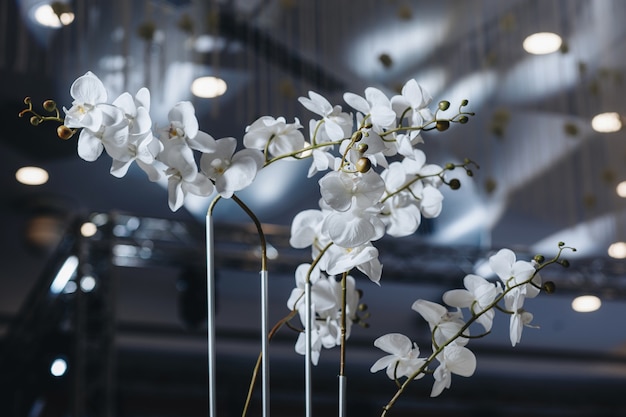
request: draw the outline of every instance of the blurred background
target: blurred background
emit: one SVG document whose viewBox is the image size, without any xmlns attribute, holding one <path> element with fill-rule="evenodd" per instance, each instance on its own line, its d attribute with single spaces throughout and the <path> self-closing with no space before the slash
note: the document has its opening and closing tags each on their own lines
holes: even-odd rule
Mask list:
<svg viewBox="0 0 626 417">
<path fill-rule="evenodd" d="M 312 89 L 349 111 L 341 96 L 347 91 L 362 95 L 365 87 L 374 86 L 391 96 L 413 77 L 438 100 L 450 100 L 453 109 L 465 98 L 475 115 L 467 125 L 423 134 L 428 162 L 441 165 L 469 158 L 481 165 L 470 179 L 463 171 L 450 173 L 462 181 L 460 190 L 444 189 L 444 210 L 438 218 L 425 220 L 414 237 L 376 241 L 384 268 L 380 288 L 361 276 L 355 277 L 369 311 L 368 328 L 354 327 L 348 346 L 349 414 L 375 417 L 395 392 L 395 385 L 382 374 L 369 374 L 369 366 L 383 354 L 371 342 L 387 332 L 404 332 L 426 352 L 430 343 L 427 326 L 409 306 L 419 297 L 439 301 L 444 290 L 461 287 L 464 274 L 481 272 L 486 259 L 502 247 L 514 249 L 520 258 L 529 259 L 537 253 L 554 257 L 559 240 L 579 250 L 566 254 L 570 268 L 552 267 L 541 275 L 556 284 L 557 292 L 526 302 L 540 329 L 525 328 L 521 343 L 513 349 L 508 336 L 508 317 L 498 315 L 491 335 L 469 342 L 478 359 L 477 373 L 469 379 L 453 376 L 451 389 L 430 400 L 431 377 L 415 382 L 390 415 L 626 416 L 626 263 L 626 202 L 626 144 L 622 129 L 626 56 L 626 3 L 618 0 L 444 0 L 440 1 L 402 0 L 226 0 L 222 1 L 140 0 L 1 0 L 0 5 L 0 117 L 4 128 L 0 136 L 1 231 L 0 236 L 0 415 L 10 417 L 192 417 L 208 415 L 206 342 L 205 217 L 211 199 L 188 198 L 186 206 L 173 213 L 167 207 L 167 190 L 134 166 L 122 180 L 111 176 L 106 156 L 90 164 L 76 156 L 76 139 L 58 140 L 53 122 L 35 127 L 17 116 L 29 95 L 38 111 L 46 98 L 69 108 L 71 82 L 89 70 L 103 80 L 113 98 L 146 85 L 152 91 L 152 117 L 157 126 L 167 125 L 167 111 L 179 100 L 192 100 L 202 129 L 216 138 L 231 136 L 242 139 L 246 127 L 260 115 L 298 119 L 305 127 L 313 117 L 296 100 Z M 216 206 L 218 414 L 240 415 L 259 350 L 259 248 L 253 224 L 233 202 L 224 200 Z M 299 210 L 318 207 L 318 176 L 307 180 L 308 162 L 283 162 L 262 171 L 251 188 L 239 194 L 263 222 L 270 245 L 270 323 L 285 317 L 295 267 L 310 257 L 307 250 L 292 250 L 288 244 L 290 221 Z M 292 349 L 298 334 L 284 327 L 270 343 L 272 413 L 279 416 L 304 414 L 303 359 Z M 335 413 L 339 351 L 323 351 L 314 372 L 314 413 Z M 16 171 L 27 166 L 45 169 L 46 179 L 33 185 L 17 182 Z M 222 91 L 191 93 L 192 82 L 200 77 L 220 78 Z M 547 32 L 556 36 L 535 41 L 536 51 L 525 42 L 530 35 Z M 260 414 L 260 386 L 252 397 L 250 415 Z M 583 296 L 592 303 L 579 307 L 573 300 Z"/>
</svg>

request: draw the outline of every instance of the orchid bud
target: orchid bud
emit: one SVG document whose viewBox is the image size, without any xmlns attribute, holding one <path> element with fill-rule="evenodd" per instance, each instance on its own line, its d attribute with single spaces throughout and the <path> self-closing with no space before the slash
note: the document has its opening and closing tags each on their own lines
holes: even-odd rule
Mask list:
<svg viewBox="0 0 626 417">
<path fill-rule="evenodd" d="M 352 141 L 355 142 L 359 142 L 362 138 L 363 135 L 361 131 L 359 130 L 355 132 L 354 132 L 351 138 Z"/>
<path fill-rule="evenodd" d="M 544 291 L 548 294 L 552 294 L 556 291 L 556 287 L 554 282 L 552 281 L 548 281 L 544 283 L 542 287 Z"/>
<path fill-rule="evenodd" d="M 371 162 L 368 158 L 362 157 L 357 161 L 356 166 L 356 170 L 361 173 L 365 173 L 369 171 L 371 167 Z"/>
<path fill-rule="evenodd" d="M 443 111 L 447 110 L 449 107 L 451 102 L 443 100 L 438 103 L 438 108 Z"/>
<path fill-rule="evenodd" d="M 467 106 L 468 105 L 468 101 L 469 100 L 465 99 L 463 100 L 462 100 L 461 104 L 462 108 L 463 106 Z"/>
<path fill-rule="evenodd" d="M 458 122 L 462 124 L 466 124 L 469 120 L 470 119 L 466 116 L 461 116 L 458 120 Z"/>
<path fill-rule="evenodd" d="M 439 131 L 444 131 L 448 129 L 450 125 L 450 122 L 447 120 L 438 120 L 436 123 L 436 129 Z"/>
<path fill-rule="evenodd" d="M 358 149 L 357 147 L 358 152 L 362 154 L 365 153 L 368 149 L 368 145 L 364 143 L 360 144 L 359 143 Z"/>
<path fill-rule="evenodd" d="M 540 254 L 536 255 L 535 256 L 533 259 L 536 263 L 541 264 L 545 261 L 545 257 L 542 255 L 538 255 Z"/>
<path fill-rule="evenodd" d="M 52 100 L 47 100 L 43 102 L 43 107 L 46 111 L 50 112 L 54 112 L 57 108 L 56 103 Z"/>
<path fill-rule="evenodd" d="M 448 185 L 449 185 L 451 189 L 456 190 L 460 188 L 461 184 L 460 180 L 459 180 L 455 178 L 453 179 L 451 179 Z"/>
<path fill-rule="evenodd" d="M 57 129 L 57 133 L 58 137 L 64 140 L 68 140 L 69 139 L 73 136 L 74 132 L 73 130 L 64 125 L 60 125 Z"/>
<path fill-rule="evenodd" d="M 41 119 L 39 117 L 35 116 L 31 116 L 30 121 L 31 125 L 36 126 L 40 124 L 41 123 Z"/>
</svg>

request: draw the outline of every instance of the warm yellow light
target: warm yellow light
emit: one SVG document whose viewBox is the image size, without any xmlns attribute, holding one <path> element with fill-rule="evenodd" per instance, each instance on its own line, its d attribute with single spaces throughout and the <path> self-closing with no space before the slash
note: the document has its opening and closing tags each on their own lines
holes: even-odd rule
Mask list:
<svg viewBox="0 0 626 417">
<path fill-rule="evenodd" d="M 40 25 L 51 28 L 59 28 L 63 26 L 66 26 L 72 23 L 75 17 L 73 13 L 69 11 L 64 11 L 57 14 L 51 4 L 42 4 L 37 6 L 32 15 L 35 21 Z"/>
<path fill-rule="evenodd" d="M 226 92 L 227 88 L 226 82 L 222 79 L 217 77 L 209 76 L 196 78 L 192 83 L 191 88 L 192 93 L 196 96 L 203 98 L 213 98 L 218 97 L 222 95 Z"/>
<path fill-rule="evenodd" d="M 529 53 L 537 55 L 542 55 L 551 53 L 557 51 L 561 47 L 562 41 L 561 37 L 555 33 L 547 32 L 540 32 L 528 36 L 523 42 L 523 48 Z"/>
<path fill-rule="evenodd" d="M 626 242 L 614 242 L 609 246 L 608 251 L 607 250 L 609 256 L 616 259 L 622 259 L 626 258 Z"/>
<path fill-rule="evenodd" d="M 49 177 L 47 171 L 41 168 L 32 166 L 26 166 L 28 167 L 23 167 L 17 170 L 15 176 L 18 181 L 23 184 L 28 185 L 41 185 L 47 182 Z"/>
<path fill-rule="evenodd" d="M 616 187 L 616 192 L 619 197 L 626 198 L 626 181 L 621 181 Z"/>
<path fill-rule="evenodd" d="M 615 112 L 606 112 L 594 116 L 591 122 L 592 127 L 595 131 L 603 133 L 608 133 L 615 132 L 620 130 L 622 126 L 621 118 L 619 114 Z"/>
<path fill-rule="evenodd" d="M 581 296 L 575 298 L 572 302 L 572 310 L 579 312 L 592 312 L 598 310 L 601 306 L 601 301 L 598 297 L 591 295 L 587 295 Z"/>
<path fill-rule="evenodd" d="M 90 222 L 86 222 L 81 225 L 80 231 L 82 236 L 86 237 L 90 237 L 94 235 L 97 231 L 97 227 L 94 223 Z"/>
</svg>

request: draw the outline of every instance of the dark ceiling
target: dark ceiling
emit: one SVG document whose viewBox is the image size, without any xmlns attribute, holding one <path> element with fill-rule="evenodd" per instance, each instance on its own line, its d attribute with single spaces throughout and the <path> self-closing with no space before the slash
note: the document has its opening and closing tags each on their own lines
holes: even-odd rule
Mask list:
<svg viewBox="0 0 626 417">
<path fill-rule="evenodd" d="M 442 216 L 424 223 L 415 236 L 378 242 L 384 269 L 380 289 L 365 279 L 358 281 L 371 315 L 369 329 L 356 328 L 349 342 L 349 413 L 376 416 L 395 390 L 392 382 L 367 370 L 381 354 L 371 344 L 380 334 L 396 331 L 412 335 L 420 345 L 428 346 L 428 331 L 410 307 L 417 297 L 437 301 L 446 289 L 461 286 L 462 277 L 493 251 L 508 246 L 527 258 L 539 252 L 551 257 L 560 240 L 578 248 L 568 269 L 552 268 L 543 277 L 557 282 L 557 294 L 541 296 L 528 305 L 541 329 L 525 329 L 521 344 L 511 349 L 505 317 L 487 338 L 473 341 L 479 369 L 473 378 L 453 377 L 452 387 L 436 399 L 428 398 L 431 380 L 417 382 L 391 415 L 626 416 L 626 325 L 626 263 L 606 256 L 608 244 L 626 238 L 625 202 L 614 194 L 615 185 L 626 178 L 626 144 L 623 133 L 598 134 L 589 127 L 590 116 L 606 109 L 626 114 L 623 78 L 626 68 L 626 3 L 620 1 L 456 0 L 291 1 L 287 0 L 195 1 L 72 1 L 77 19 L 65 29 L 39 29 L 25 11 L 35 0 L 5 0 L 0 5 L 0 115 L 1 253 L 0 294 L 1 380 L 1 417 L 154 417 L 207 415 L 204 236 L 205 214 L 211 199 L 191 199 L 175 214 L 167 208 L 167 191 L 136 169 L 120 180 L 109 175 L 109 161 L 83 162 L 76 154 L 76 142 L 57 139 L 54 125 L 33 126 L 17 116 L 27 95 L 38 105 L 49 97 L 68 107 L 70 82 L 90 69 L 102 79 L 114 95 L 147 86 L 152 90 L 154 121 L 162 125 L 171 106 L 179 100 L 193 100 L 202 129 L 217 138 L 231 135 L 241 140 L 246 126 L 261 115 L 296 117 L 306 126 L 311 116 L 296 101 L 313 89 L 339 105 L 345 90 L 359 94 L 369 85 L 393 95 L 408 78 L 415 78 L 438 99 L 469 100 L 473 119 L 442 134 L 423 134 L 429 162 L 441 164 L 472 158 L 481 166 L 472 178 L 464 177 L 460 191 L 446 190 Z M 220 415 L 240 415 L 259 344 L 256 239 L 253 226 L 233 202 L 221 200 L 216 209 L 218 396 Z M 293 270 L 309 253 L 288 248 L 289 224 L 297 211 L 316 207 L 319 193 L 316 178 L 306 179 L 308 163 L 281 163 L 262 172 L 252 187 L 240 194 L 260 218 L 279 257 L 270 262 L 270 319 L 275 322 L 287 313 L 286 300 L 294 284 Z M 271 343 L 273 410 L 274 415 L 303 415 L 302 358 L 293 352 L 296 335 L 285 328 Z M 95 292 L 52 295 L 48 288 L 61 262 L 74 252 L 98 279 Z M 314 376 L 315 414 L 336 412 L 337 351 L 324 351 Z M 533 57 L 520 48 L 525 35 L 544 30 L 560 33 L 566 44 L 559 52 Z M 193 98 L 187 90 L 193 77 L 216 72 L 229 83 L 227 94 L 213 101 Z M 50 171 L 49 183 L 34 187 L 19 185 L 14 172 L 23 165 L 38 165 Z M 602 297 L 602 309 L 586 314 L 573 312 L 569 304 L 574 296 L 589 293 Z M 62 379 L 48 376 L 48 363 L 57 353 L 68 356 L 71 371 Z M 78 226 L 98 213 L 99 233 L 91 239 L 79 239 Z M 208 49 L 202 52 L 190 48 L 195 35 L 212 34 Z M 157 29 L 150 41 L 140 35 L 148 22 Z M 250 416 L 259 414 L 258 389 Z M 193 23 L 193 31 L 181 29 L 182 18 Z"/>
</svg>

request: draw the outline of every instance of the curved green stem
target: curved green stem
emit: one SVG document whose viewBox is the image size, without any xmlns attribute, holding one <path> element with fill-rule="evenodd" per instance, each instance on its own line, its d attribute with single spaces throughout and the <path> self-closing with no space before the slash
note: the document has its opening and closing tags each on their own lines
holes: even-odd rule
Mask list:
<svg viewBox="0 0 626 417">
<path fill-rule="evenodd" d="M 289 153 L 284 154 L 274 157 L 270 159 L 265 161 L 264 167 L 265 167 L 279 160 L 290 158 L 302 159 L 306 158 L 310 156 L 308 153 L 316 149 L 333 146 L 339 144 L 344 140 L 338 140 L 340 141 L 326 142 L 318 144 L 313 144 L 302 149 Z"/>
</svg>

